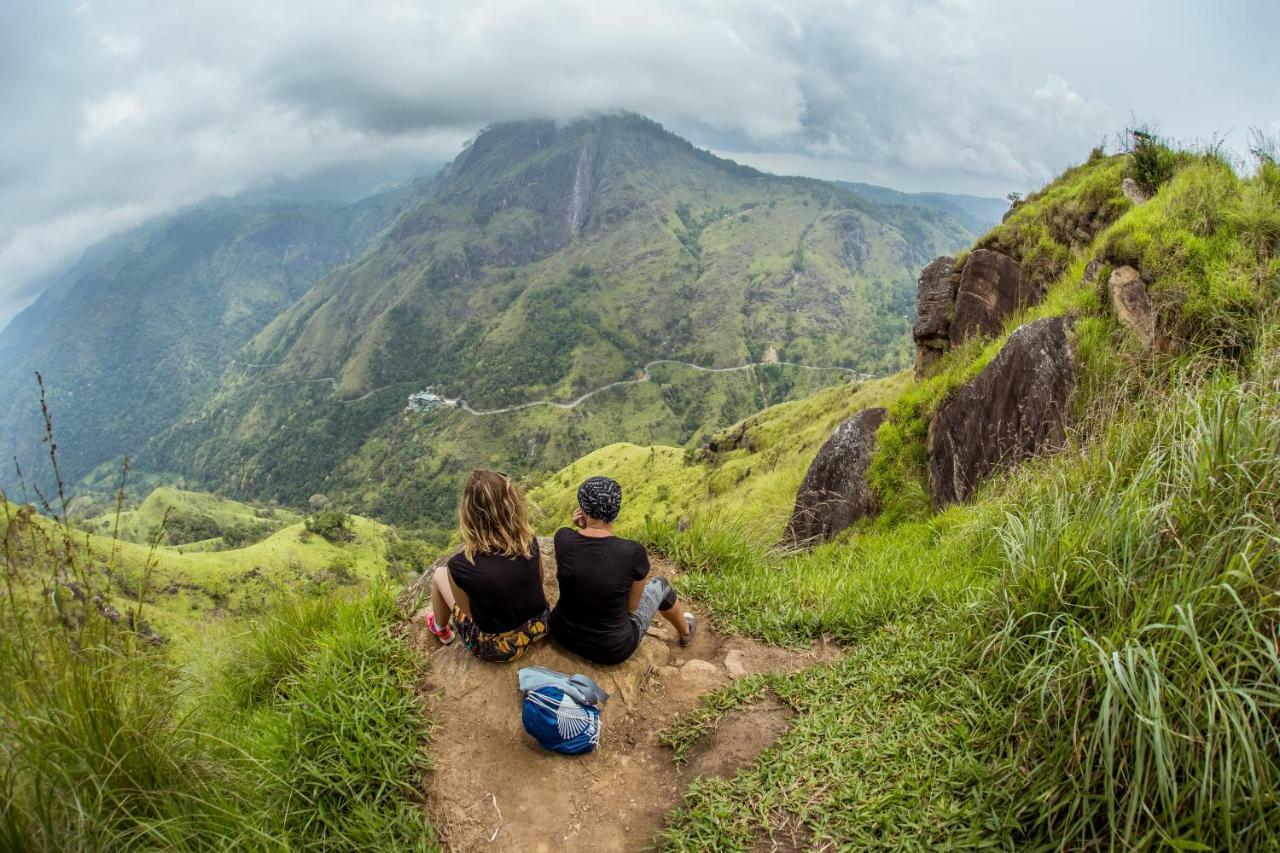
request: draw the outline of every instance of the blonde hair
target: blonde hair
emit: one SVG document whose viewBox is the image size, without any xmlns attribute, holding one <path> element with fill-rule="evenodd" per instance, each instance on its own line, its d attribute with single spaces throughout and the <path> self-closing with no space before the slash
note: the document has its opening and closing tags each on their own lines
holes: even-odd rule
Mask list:
<svg viewBox="0 0 1280 853">
<path fill-rule="evenodd" d="M 531 557 L 534 533 L 522 495 L 507 475 L 488 470 L 474 470 L 468 478 L 458 509 L 459 527 L 464 553 L 468 561 L 474 562 L 477 552 L 509 557 Z"/>
</svg>

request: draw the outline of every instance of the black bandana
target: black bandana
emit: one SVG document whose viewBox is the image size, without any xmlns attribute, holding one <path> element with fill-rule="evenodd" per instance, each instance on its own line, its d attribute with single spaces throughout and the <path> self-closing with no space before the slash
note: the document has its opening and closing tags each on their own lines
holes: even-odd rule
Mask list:
<svg viewBox="0 0 1280 853">
<path fill-rule="evenodd" d="M 619 514 L 622 500 L 622 491 L 620 485 L 612 479 L 604 476 L 595 476 L 589 478 L 582 483 L 578 491 L 578 500 L 581 507 L 589 517 L 611 523 Z"/>
</svg>

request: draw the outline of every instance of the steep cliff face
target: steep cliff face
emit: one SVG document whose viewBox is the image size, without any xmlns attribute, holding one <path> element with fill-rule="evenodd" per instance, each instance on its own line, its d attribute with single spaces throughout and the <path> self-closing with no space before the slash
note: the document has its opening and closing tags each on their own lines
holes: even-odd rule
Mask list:
<svg viewBox="0 0 1280 853">
<path fill-rule="evenodd" d="M 919 278 L 917 293 L 917 318 L 913 328 L 913 338 L 917 347 L 915 373 L 917 377 L 922 376 L 950 347 L 950 330 L 960 276 L 955 267 L 955 258 L 944 256 L 936 259 L 924 268 Z"/>
<path fill-rule="evenodd" d="M 948 332 L 951 345 L 955 347 L 974 335 L 991 336 L 1001 330 L 1004 320 L 1015 311 L 1038 304 L 1043 295 L 1042 290 L 1025 276 L 1019 264 L 1008 256 L 984 249 L 974 251 L 968 256 L 960 273 L 953 312 Z"/>
</svg>

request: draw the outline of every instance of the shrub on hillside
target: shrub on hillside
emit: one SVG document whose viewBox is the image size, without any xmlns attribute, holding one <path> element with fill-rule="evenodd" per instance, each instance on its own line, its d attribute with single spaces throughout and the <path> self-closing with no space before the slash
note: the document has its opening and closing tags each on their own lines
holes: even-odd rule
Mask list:
<svg viewBox="0 0 1280 853">
<path fill-rule="evenodd" d="M 217 538 L 223 535 L 223 528 L 215 521 L 209 517 L 187 513 L 169 513 L 163 525 L 165 543 L 172 545 L 182 545 Z"/>
<path fill-rule="evenodd" d="M 351 541 L 354 537 L 350 513 L 337 509 L 330 509 L 314 513 L 306 518 L 304 523 L 307 531 L 318 535 L 332 543 L 338 544 Z"/>
<path fill-rule="evenodd" d="M 263 540 L 271 534 L 273 528 L 267 524 L 250 524 L 246 523 L 233 525 L 223 530 L 222 539 L 225 546 L 232 549 L 244 547 Z"/>
<path fill-rule="evenodd" d="M 386 552 L 388 575 L 394 578 L 419 573 L 431 560 L 433 553 L 431 546 L 421 539 L 403 539 L 393 533 L 387 533 Z"/>
<path fill-rule="evenodd" d="M 1175 153 L 1146 128 L 1134 128 L 1129 131 L 1132 142 L 1130 151 L 1132 176 L 1142 190 L 1149 194 L 1153 194 L 1173 176 L 1177 163 L 1177 159 Z"/>
</svg>

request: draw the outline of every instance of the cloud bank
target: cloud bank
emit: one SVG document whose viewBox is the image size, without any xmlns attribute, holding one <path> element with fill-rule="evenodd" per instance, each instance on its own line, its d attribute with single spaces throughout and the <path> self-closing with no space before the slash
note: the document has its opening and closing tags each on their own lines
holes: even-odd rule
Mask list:
<svg viewBox="0 0 1280 853">
<path fill-rule="evenodd" d="M 7 134 L 0 152 L 0 326 L 39 292 L 39 275 L 97 240 L 184 204 L 347 161 L 395 158 L 448 159 L 475 130 L 493 121 L 530 117 L 570 118 L 590 110 L 629 109 L 649 115 L 704 146 L 767 169 L 925 189 L 1001 194 L 1038 185 L 1121 127 L 1131 114 L 1158 120 L 1165 131 L 1187 139 L 1275 124 L 1280 117 L 1271 95 L 1278 60 L 1269 38 L 1280 22 L 1275 5 L 1239 3 L 1182 11 L 1158 2 L 1042 4 L 956 0 L 810 2 L 686 0 L 623 4 L 570 0 L 359 2 L 353 0 L 191 1 L 48 2 L 7 5 L 0 28 L 0 104 Z"/>
</svg>

